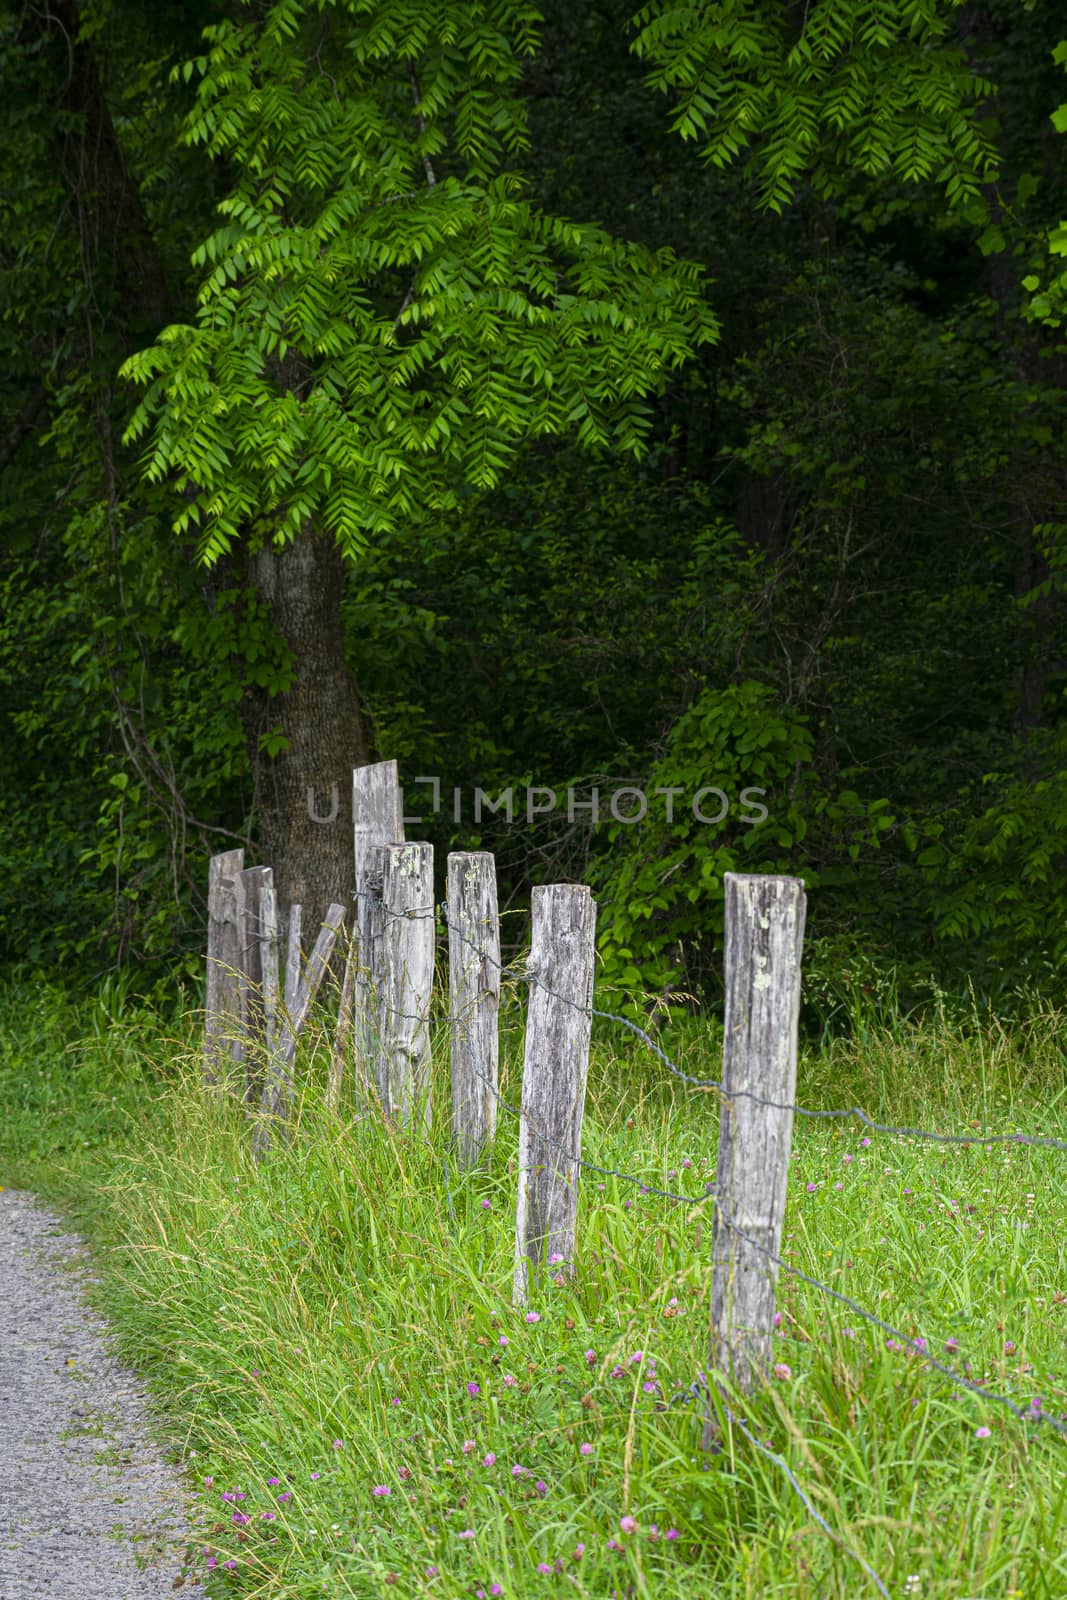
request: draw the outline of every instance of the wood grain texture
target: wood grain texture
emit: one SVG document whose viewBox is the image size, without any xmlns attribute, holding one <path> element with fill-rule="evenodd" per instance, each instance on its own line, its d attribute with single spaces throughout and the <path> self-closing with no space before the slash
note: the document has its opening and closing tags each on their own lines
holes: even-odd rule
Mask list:
<svg viewBox="0 0 1067 1600">
<path fill-rule="evenodd" d="M 356 962 L 355 953 L 356 943 L 354 934 L 349 932 L 335 1029 L 327 1078 L 326 1101 L 328 1109 L 335 1113 L 340 1109 L 345 1067 L 350 1046 L 352 1032 Z M 357 914 L 357 903 L 353 900 L 353 922 Z"/>
<path fill-rule="evenodd" d="M 404 841 L 403 808 L 396 761 L 387 761 L 353 769 L 354 897 L 353 933 L 347 955 L 327 1092 L 335 1109 L 340 1103 L 346 1058 L 351 1047 L 363 1087 L 377 1086 L 380 1078 L 380 1044 L 376 1005 L 382 989 L 382 936 L 381 893 L 383 866 L 380 852 L 383 847 Z"/>
<path fill-rule="evenodd" d="M 759 1385 L 772 1366 L 777 1265 L 764 1252 L 780 1255 L 795 1102 L 801 966 L 806 900 L 802 880 L 786 877 L 725 874 L 725 1001 L 723 1079 L 712 1243 L 711 1368 L 730 1374 L 746 1393 Z M 755 1241 L 747 1245 L 736 1230 Z"/>
<path fill-rule="evenodd" d="M 532 947 L 527 969 L 531 981 L 526 1037 L 520 1123 L 513 1302 L 522 1306 L 546 1276 L 571 1273 L 575 1244 L 580 1151 L 590 1044 L 596 905 L 585 885 L 553 885 L 532 890 Z"/>
<path fill-rule="evenodd" d="M 272 868 L 261 866 L 246 869 L 239 875 L 244 895 L 240 910 L 239 939 L 242 1005 L 245 1024 L 244 1073 L 244 1099 L 248 1114 L 256 1114 L 263 1093 L 266 1057 L 273 1040 L 268 1037 L 268 1027 L 273 1031 L 277 1002 L 277 984 L 275 907 Z M 272 974 L 275 988 L 270 987 Z"/>
<path fill-rule="evenodd" d="M 499 1066 L 500 937 L 495 862 L 490 852 L 452 852 L 448 857 L 447 899 L 449 930 L 449 975 L 450 981 L 452 1136 L 460 1170 L 469 1170 L 483 1160 L 496 1130 Z"/>
<path fill-rule="evenodd" d="M 383 1111 L 408 1125 L 417 1117 L 428 1130 L 431 1118 L 429 1017 L 434 971 L 435 924 L 433 890 L 433 847 L 426 842 L 387 846 L 383 851 L 383 980 L 380 1018 L 381 1040 L 379 1091 Z"/>
<path fill-rule="evenodd" d="M 244 1018 L 242 1004 L 239 945 L 240 903 L 244 895 L 240 878 L 244 863 L 243 848 L 213 855 L 209 868 L 207 957 L 203 1075 L 205 1084 L 211 1085 L 227 1078 L 233 1065 L 243 1059 Z"/>
<path fill-rule="evenodd" d="M 286 958 L 286 962 L 283 1003 L 286 1012 L 291 1016 L 297 1005 L 302 979 L 302 950 L 301 945 L 302 907 L 298 902 L 290 905 Z"/>
</svg>

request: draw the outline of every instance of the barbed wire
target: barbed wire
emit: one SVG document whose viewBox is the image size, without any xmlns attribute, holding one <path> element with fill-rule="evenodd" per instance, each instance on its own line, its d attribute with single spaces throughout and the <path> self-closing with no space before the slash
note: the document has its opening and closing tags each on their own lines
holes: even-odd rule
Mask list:
<svg viewBox="0 0 1067 1600">
<path fill-rule="evenodd" d="M 783 1457 L 772 1450 L 769 1445 L 755 1436 L 741 1418 L 737 1417 L 726 1404 L 720 1388 L 724 1412 L 729 1421 L 738 1428 L 754 1447 L 778 1466 L 783 1472 L 811 1515 L 840 1547 L 866 1570 L 883 1595 L 890 1599 L 888 1589 L 875 1571 L 829 1525 L 816 1509 Z M 695 1400 L 699 1403 L 705 1422 L 714 1427 L 715 1421 L 708 1408 L 710 1390 L 702 1376 L 658 1403 L 653 1409 L 660 1414 L 684 1402 L 690 1404 Z"/>
<path fill-rule="evenodd" d="M 716 1216 L 722 1218 L 723 1224 L 741 1240 L 762 1253 L 792 1276 L 846 1305 L 858 1315 L 905 1344 L 928 1366 L 942 1373 L 959 1386 L 1006 1407 L 1022 1422 L 1046 1422 L 1062 1435 L 1067 1436 L 1067 1423 L 1034 1406 L 1019 1407 L 1009 1398 L 963 1376 L 930 1354 L 925 1348 L 925 1342 L 912 1339 L 844 1293 L 803 1272 L 759 1241 L 744 1233 L 717 1205 Z"/>
<path fill-rule="evenodd" d="M 811 1516 L 840 1548 L 861 1566 L 886 1600 L 891 1600 L 890 1591 L 873 1567 L 833 1529 L 817 1509 L 783 1457 L 754 1435 L 743 1420 L 732 1412 L 724 1400 L 723 1407 L 726 1417 L 754 1447 L 774 1463 L 784 1474 Z M 700 1403 L 705 1421 L 714 1427 L 714 1421 L 708 1408 L 709 1389 L 697 1379 L 685 1392 Z"/>
<path fill-rule="evenodd" d="M 438 907 L 417 908 L 398 913 L 386 910 L 377 896 L 354 890 L 353 898 L 372 900 L 384 914 L 395 920 L 436 920 L 439 913 L 446 927 L 472 948 L 480 958 L 494 966 L 502 978 L 528 981 L 562 1003 L 591 1016 L 621 1024 L 635 1034 L 674 1076 L 696 1088 L 711 1090 L 727 1100 L 743 1098 L 767 1109 L 786 1110 L 810 1120 L 841 1120 L 855 1118 L 872 1131 L 894 1136 L 915 1138 L 938 1143 L 965 1146 L 1011 1144 L 1067 1150 L 1067 1140 L 1051 1136 L 1017 1133 L 1001 1134 L 949 1134 L 913 1127 L 884 1124 L 873 1119 L 859 1106 L 812 1110 L 797 1103 L 773 1100 L 746 1089 L 728 1089 L 720 1080 L 697 1077 L 681 1069 L 648 1033 L 630 1018 L 596 1007 L 583 1005 L 549 987 L 541 977 L 517 963 L 503 964 L 490 955 L 449 918 L 447 900 Z M 459 1020 L 447 1012 L 439 1021 L 449 1023 Z M 426 1020 L 412 1017 L 408 1020 Z"/>
<path fill-rule="evenodd" d="M 1067 1437 L 1067 1424 L 1041 1410 L 1019 1407 L 1011 1399 L 967 1378 L 933 1356 L 925 1348 L 925 1343 L 913 1339 L 848 1296 L 795 1267 L 779 1254 L 741 1230 L 719 1204 L 716 1185 L 708 1182 L 702 1195 L 686 1196 L 645 1184 L 641 1179 L 618 1169 L 609 1169 L 587 1161 L 530 1123 L 530 1119 L 523 1111 L 505 1100 L 492 1080 L 475 1068 L 475 1075 L 489 1088 L 498 1105 L 517 1118 L 524 1118 L 535 1137 L 543 1144 L 563 1153 L 566 1160 L 579 1168 L 639 1185 L 641 1192 L 692 1206 L 712 1199 L 715 1216 L 744 1243 L 754 1247 L 787 1273 L 846 1305 L 860 1317 L 870 1322 L 910 1348 L 927 1367 L 940 1372 L 962 1388 L 1005 1406 L 1022 1422 L 1046 1422 Z"/>
<path fill-rule="evenodd" d="M 1028 1406 L 1019 1406 L 1006 1395 L 998 1394 L 997 1390 L 988 1389 L 980 1382 L 975 1382 L 932 1355 L 925 1348 L 925 1341 L 917 1341 L 901 1331 L 883 1318 L 867 1309 L 850 1296 L 813 1277 L 784 1259 L 781 1255 L 737 1227 L 736 1223 L 725 1213 L 718 1197 L 717 1184 L 707 1184 L 702 1195 L 681 1195 L 666 1189 L 657 1189 L 631 1173 L 626 1173 L 618 1168 L 607 1168 L 585 1160 L 556 1139 L 531 1125 L 530 1120 L 521 1107 L 513 1106 L 499 1092 L 499 1086 L 484 1074 L 475 1069 L 475 1074 L 489 1089 L 500 1106 L 516 1118 L 524 1118 L 536 1138 L 551 1149 L 561 1150 L 566 1159 L 583 1170 L 591 1171 L 607 1178 L 614 1178 L 640 1186 L 641 1192 L 688 1205 L 700 1205 L 710 1198 L 715 1202 L 715 1218 L 735 1235 L 742 1242 L 763 1254 L 778 1267 L 807 1285 L 848 1307 L 859 1317 L 888 1334 L 913 1352 L 925 1366 L 945 1375 L 956 1386 L 978 1395 L 984 1400 L 1002 1405 L 1022 1422 L 1046 1422 L 1061 1435 L 1067 1435 L 1067 1423 L 1038 1408 L 1032 1403 Z M 872 1122 L 858 1107 L 844 1112 L 824 1112 L 810 1115 L 843 1115 L 860 1114 L 871 1128 L 888 1133 L 908 1133 L 914 1131 L 922 1136 L 929 1136 L 949 1142 L 967 1142 L 971 1144 L 993 1142 L 992 1139 L 971 1138 L 959 1139 L 947 1134 L 929 1134 L 924 1130 L 900 1130 Z M 568 1005 L 576 1006 L 576 1010 L 592 1011 L 593 1016 L 607 1016 L 615 1021 L 621 1021 L 630 1026 L 635 1027 L 635 1032 L 647 1037 L 635 1024 L 629 1024 L 628 1018 L 616 1018 L 616 1014 L 577 1005 L 565 995 L 561 995 L 548 987 L 533 973 L 515 968 L 515 978 L 524 979 L 539 985 L 549 994 Z M 458 934 L 482 960 L 489 960 L 504 975 L 508 971 L 470 939 L 446 917 L 446 906 L 445 915 L 446 924 Z M 1006 1138 L 1038 1144 L 1051 1144 L 1067 1149 L 1067 1141 L 1049 1141 L 1049 1139 L 1031 1139 L 1023 1134 L 1009 1134 Z M 388 914 L 398 918 L 428 918 L 436 916 L 434 907 L 424 910 L 413 910 L 399 914 Z M 780 1106 L 779 1102 L 767 1101 L 756 1094 L 749 1094 L 747 1098 L 774 1109 L 786 1109 L 801 1110 L 801 1107 Z M 816 1519 L 821 1523 L 822 1519 L 807 1500 L 800 1487 L 790 1473 L 790 1481 L 797 1492 L 803 1498 Z M 712 1080 L 691 1080 L 691 1082 L 701 1082 L 701 1086 L 713 1086 L 730 1098 L 734 1097 Z M 428 1021 L 420 1013 L 401 1013 L 397 1011 L 398 1016 L 424 1022 Z M 661 1050 L 654 1044 L 653 1040 L 649 1040 L 657 1054 L 661 1055 L 673 1070 L 677 1070 Z M 462 1017 L 449 1015 L 447 1021 L 462 1023 Z M 786 1472 L 790 1471 L 781 1458 L 775 1458 Z M 832 1538 L 838 1539 L 829 1526 L 822 1523 Z M 869 1570 L 875 1581 L 880 1582 L 876 1574 Z M 390 1005 L 387 1009 L 392 1013 L 398 1009 Z M 451 1212 L 451 1188 L 448 1197 Z M 760 1448 L 765 1448 L 756 1440 L 752 1440 Z M 381 901 L 376 901 L 381 910 Z M 686 1390 L 681 1390 L 680 1395 L 685 1394 Z M 680 1074 L 687 1078 L 689 1074 Z M 739 1422 L 745 1432 L 744 1426 Z M 849 1554 L 855 1554 L 849 1550 Z"/>
<path fill-rule="evenodd" d="M 710 1184 L 701 1196 L 683 1196 L 641 1185 L 644 1191 L 693 1205 L 712 1199 L 714 1206 L 714 1216 L 743 1242 L 760 1251 L 787 1273 L 846 1305 L 859 1316 L 908 1346 L 925 1365 L 942 1373 L 960 1387 L 1006 1406 L 1019 1420 L 1029 1422 L 1045 1421 L 1067 1437 L 1067 1425 L 1045 1411 L 1019 1407 L 1011 1400 L 962 1375 L 930 1354 L 923 1345 L 864 1307 L 851 1297 L 807 1274 L 743 1231 L 728 1216 L 719 1203 L 715 1186 Z M 567 1160 L 580 1168 L 640 1184 L 641 1180 L 623 1172 L 602 1168 L 567 1150 L 561 1143 L 534 1127 L 531 1131 L 540 1142 L 563 1152 Z M 502 1098 L 489 1079 L 478 1074 L 495 1095 L 498 1103 L 511 1114 L 518 1117 L 525 1114 Z"/>
</svg>

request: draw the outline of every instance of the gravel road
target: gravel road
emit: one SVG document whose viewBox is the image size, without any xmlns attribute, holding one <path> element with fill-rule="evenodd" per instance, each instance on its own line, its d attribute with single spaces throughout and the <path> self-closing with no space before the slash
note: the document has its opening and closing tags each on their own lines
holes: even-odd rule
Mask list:
<svg viewBox="0 0 1067 1600">
<path fill-rule="evenodd" d="M 84 1303 L 86 1248 L 59 1220 L 24 1193 L 4 1190 L 0 1194 L 0 1600 L 172 1600 L 188 1535 L 180 1476 L 150 1436 L 144 1392 L 108 1349 L 105 1324 Z"/>
</svg>

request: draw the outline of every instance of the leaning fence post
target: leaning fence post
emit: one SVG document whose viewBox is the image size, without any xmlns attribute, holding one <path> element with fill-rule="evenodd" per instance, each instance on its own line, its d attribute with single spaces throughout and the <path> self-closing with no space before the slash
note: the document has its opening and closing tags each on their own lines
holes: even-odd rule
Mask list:
<svg viewBox="0 0 1067 1600">
<path fill-rule="evenodd" d="M 461 1171 L 477 1165 L 495 1133 L 497 1112 L 499 1047 L 498 1019 L 501 967 L 495 860 L 490 852 L 453 852 L 448 857 L 447 906 L 449 942 L 451 1046 L 452 1132 Z"/>
<path fill-rule="evenodd" d="M 578 1173 L 590 1042 L 596 905 L 585 885 L 553 885 L 534 888 L 532 895 L 532 946 L 527 968 L 530 984 L 518 1149 L 518 1177 L 513 1304 L 525 1305 L 532 1282 L 539 1282 L 547 1265 L 557 1265 L 566 1274 L 572 1270 L 576 1225 Z"/>
<path fill-rule="evenodd" d="M 203 1082 L 209 1086 L 217 1083 L 229 1064 L 243 1059 L 244 1027 L 241 995 L 239 941 L 241 886 L 244 852 L 241 848 L 211 856 L 209 870 L 207 964 Z"/>
<path fill-rule="evenodd" d="M 803 881 L 785 876 L 754 876 L 726 873 L 725 878 L 725 998 L 723 1074 L 712 1243 L 713 1258 L 710 1367 L 732 1375 L 743 1393 L 756 1388 L 771 1368 L 777 1272 L 785 1205 L 795 1096 L 802 946 L 806 907 Z M 715 1430 L 710 1420 L 705 1423 L 704 1446 L 710 1449 Z"/>
<path fill-rule="evenodd" d="M 380 1010 L 379 1094 L 384 1112 L 408 1124 L 419 1107 L 425 1127 L 429 1127 L 431 1115 L 429 1014 L 434 970 L 435 922 L 433 890 L 433 847 L 426 842 L 388 846 L 384 849 L 382 899 L 384 968 Z"/>
<path fill-rule="evenodd" d="M 278 1004 L 278 963 L 276 911 L 272 868 L 262 866 L 245 869 L 240 876 L 243 889 L 240 930 L 241 984 L 246 1033 L 244 1061 L 246 1108 L 251 1114 L 258 1106 L 263 1086 L 265 1061 L 275 1042 Z"/>
<path fill-rule="evenodd" d="M 345 916 L 345 906 L 335 903 L 330 905 L 307 964 L 306 973 L 302 974 L 299 947 L 301 907 L 295 903 L 290 910 L 290 944 L 287 952 L 285 1002 L 267 1056 L 259 1119 L 253 1134 L 253 1148 L 258 1157 L 270 1147 L 273 1128 L 283 1128 L 288 1120 L 293 1091 L 293 1072 L 298 1039 L 306 1023 L 319 988 L 328 968 L 337 935 Z"/>
<path fill-rule="evenodd" d="M 375 1073 L 370 1063 L 377 1057 L 378 1040 L 374 1001 L 381 992 L 382 972 L 381 863 L 377 853 L 382 847 L 404 841 L 403 806 L 396 760 L 392 760 L 353 769 L 354 883 L 354 933 L 348 948 L 327 1091 L 328 1104 L 334 1109 L 338 1107 L 348 1042 L 354 1030 L 357 1061 L 364 1079 L 374 1081 Z"/>
</svg>

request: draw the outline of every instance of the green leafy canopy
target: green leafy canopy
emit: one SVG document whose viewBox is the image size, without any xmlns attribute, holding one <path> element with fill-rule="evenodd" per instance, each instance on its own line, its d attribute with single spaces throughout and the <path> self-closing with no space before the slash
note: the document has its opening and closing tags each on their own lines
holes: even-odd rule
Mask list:
<svg viewBox="0 0 1067 1600">
<path fill-rule="evenodd" d="M 964 0 L 813 0 L 802 9 L 771 0 L 655 0 L 638 11 L 633 51 L 652 65 L 651 86 L 675 94 L 672 126 L 686 139 L 701 140 L 707 160 L 722 168 L 748 153 L 761 207 L 780 212 L 792 199 L 801 180 L 810 177 L 817 191 L 828 192 L 849 171 L 910 182 L 935 179 L 953 205 L 972 201 L 997 164 L 994 147 L 975 119 L 974 108 L 995 93 L 992 84 L 971 70 L 957 37 L 957 17 Z"/>
<path fill-rule="evenodd" d="M 640 453 L 650 417 L 645 400 L 699 345 L 718 336 L 697 265 L 540 211 L 525 198 L 522 178 L 506 164 L 527 142 L 523 105 L 514 93 L 523 58 L 537 47 L 538 8 L 489 0 L 427 4 L 425 0 L 276 0 L 262 15 L 206 29 L 207 52 L 183 69 L 201 79 L 184 138 L 230 163 L 237 181 L 220 208 L 224 221 L 193 257 L 206 271 L 195 325 L 166 328 L 155 345 L 125 363 L 123 374 L 146 386 L 127 436 L 148 439 L 145 465 L 152 480 L 174 477 L 185 496 L 175 531 L 198 528 L 201 559 L 216 560 L 241 533 L 287 539 L 317 521 L 353 553 L 372 535 L 454 504 L 463 487 L 490 489 L 515 449 L 532 438 L 575 432 L 581 444 Z"/>
</svg>

